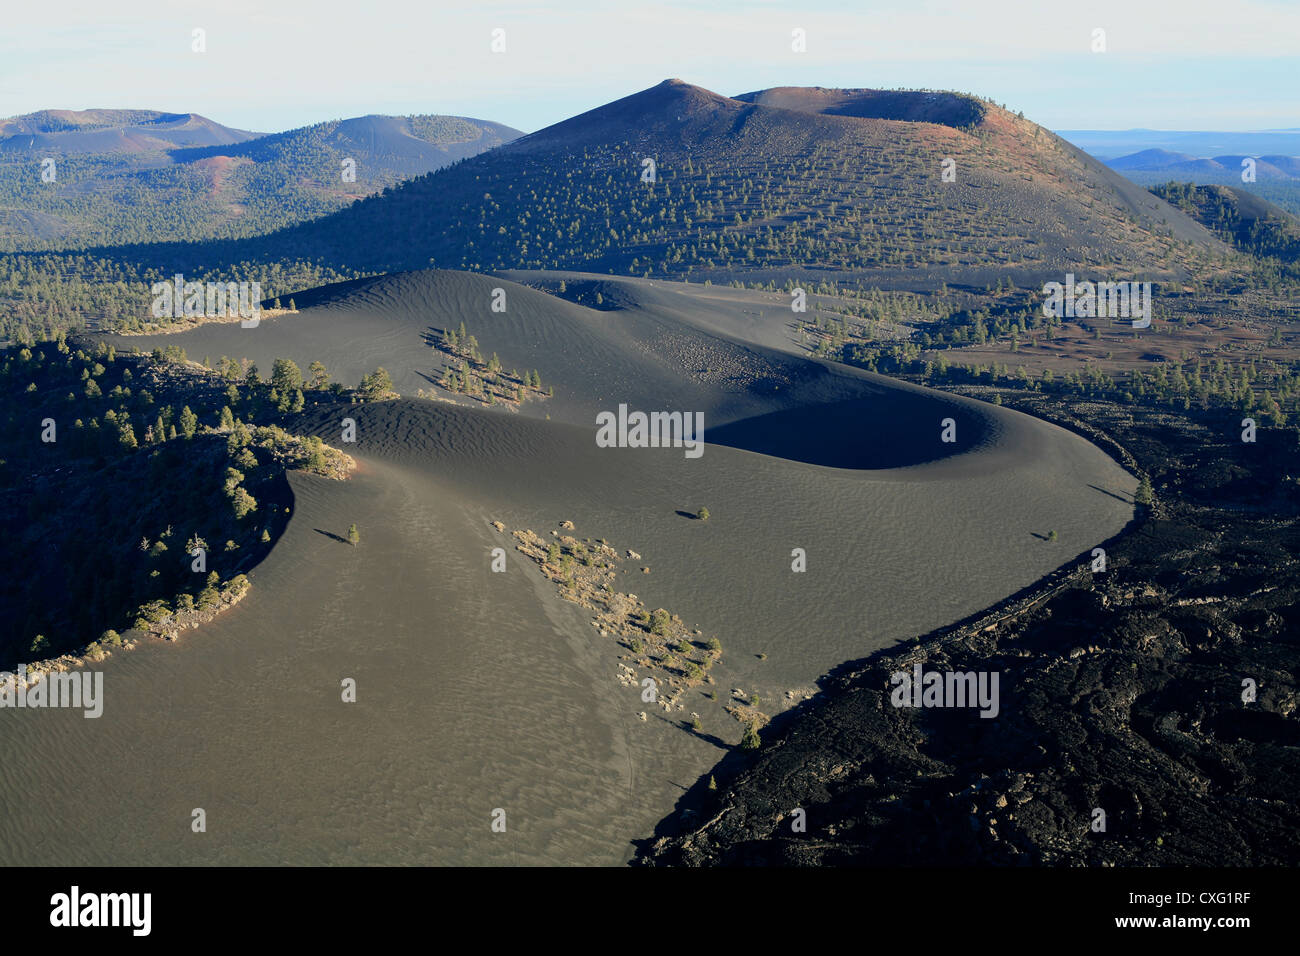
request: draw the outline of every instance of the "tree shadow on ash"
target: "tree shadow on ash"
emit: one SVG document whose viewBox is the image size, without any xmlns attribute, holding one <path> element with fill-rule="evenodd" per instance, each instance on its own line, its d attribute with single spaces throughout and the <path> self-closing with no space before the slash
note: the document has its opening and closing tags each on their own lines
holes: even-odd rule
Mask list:
<svg viewBox="0 0 1300 956">
<path fill-rule="evenodd" d="M 725 751 L 730 750 L 731 746 L 719 737 L 694 730 L 686 721 L 675 720 L 656 714 L 656 718 L 663 722 L 668 723 L 673 727 Z"/>
<path fill-rule="evenodd" d="M 1135 503 L 1131 496 L 1125 496 L 1108 490 L 1095 485 L 1089 484 L 1088 487 L 1103 494 L 1130 505 Z"/>
<path fill-rule="evenodd" d="M 343 537 L 333 533 L 315 527 L 314 531 L 327 537 L 335 541 L 345 544 L 349 544 L 349 542 Z"/>
</svg>

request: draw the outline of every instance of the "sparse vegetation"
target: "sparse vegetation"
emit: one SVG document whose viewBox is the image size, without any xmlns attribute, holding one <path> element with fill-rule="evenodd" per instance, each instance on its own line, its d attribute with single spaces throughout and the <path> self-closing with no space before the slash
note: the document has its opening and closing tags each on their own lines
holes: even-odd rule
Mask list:
<svg viewBox="0 0 1300 956">
<path fill-rule="evenodd" d="M 166 633 L 198 614 L 221 609 L 239 596 L 230 583 L 266 553 L 284 522 L 268 512 L 277 512 L 288 495 L 283 476 L 286 468 L 301 467 L 335 479 L 347 475 L 352 460 L 313 436 L 299 437 L 274 424 L 249 424 L 249 418 L 276 414 L 264 396 L 273 386 L 244 384 L 245 368 L 228 360 L 213 370 L 192 362 L 175 346 L 145 354 L 123 354 L 103 342 L 73 344 L 58 335 L 52 342 L 0 352 L 0 390 L 6 409 L 0 432 L 6 452 L 0 464 L 0 517 L 8 527 L 26 527 L 36 545 L 0 553 L 0 569 L 14 585 L 0 599 L 0 613 L 15 624 L 0 641 L 0 667 L 21 657 L 31 661 L 34 635 L 45 634 L 40 653 L 49 657 L 98 645 L 93 653 L 108 653 L 124 644 L 116 629 L 140 620 L 154 633 Z M 86 527 L 96 528 L 95 548 L 105 561 L 105 574 L 68 575 L 65 570 L 83 559 Z M 54 442 L 32 444 L 27 438 L 30 421 L 55 420 Z M 205 550 L 206 576 L 193 569 L 195 547 Z M 236 393 L 237 418 L 228 403 L 227 383 Z M 207 541 L 226 542 L 222 551 L 208 550 Z M 76 389 L 81 382 L 96 382 L 96 389 Z"/>
<path fill-rule="evenodd" d="M 660 701 L 665 707 L 681 709 L 683 695 L 698 688 L 702 699 L 716 701 L 716 694 L 705 686 L 714 680 L 709 672 L 721 654 L 722 643 L 715 637 L 705 640 L 692 634 L 680 617 L 663 608 L 647 609 L 641 599 L 613 588 L 620 570 L 621 554 L 606 541 L 580 540 L 565 532 L 573 528 L 568 521 L 549 542 L 531 530 L 513 531 L 517 550 L 535 562 L 546 577 L 556 584 L 562 597 L 594 612 L 593 624 L 603 636 L 612 636 L 626 646 L 636 662 L 654 676 L 660 687 Z M 746 719 L 761 720 L 763 715 L 750 714 Z"/>
<path fill-rule="evenodd" d="M 397 397 L 397 393 L 393 391 L 393 382 L 388 372 L 380 366 L 376 371 L 367 375 L 362 378 L 358 391 L 359 396 L 365 401 L 379 401 L 391 398 Z"/>
<path fill-rule="evenodd" d="M 446 329 L 431 343 L 434 348 L 448 356 L 452 360 L 444 365 L 438 385 L 450 392 L 478 399 L 488 405 L 502 404 L 515 411 L 528 399 L 542 400 L 553 394 L 553 390 L 543 391 L 540 374 L 534 369 L 521 374 L 516 370 L 506 373 L 496 352 L 486 361 L 481 353 L 478 341 L 466 328 L 462 321 L 458 330 Z"/>
</svg>

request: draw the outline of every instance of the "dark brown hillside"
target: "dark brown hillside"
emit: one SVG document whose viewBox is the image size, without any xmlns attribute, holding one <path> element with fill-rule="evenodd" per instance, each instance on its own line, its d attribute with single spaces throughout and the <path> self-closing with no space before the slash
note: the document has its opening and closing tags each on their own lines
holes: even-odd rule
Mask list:
<svg viewBox="0 0 1300 956">
<path fill-rule="evenodd" d="M 721 136 L 737 122 L 754 111 L 749 105 L 676 79 L 668 79 L 653 87 L 614 101 L 521 138 L 512 146 L 512 152 L 525 153 L 540 149 L 549 151 L 561 142 L 569 146 L 608 142 L 612 138 L 647 141 L 667 135 L 667 142 L 689 143 L 694 140 Z"/>
<path fill-rule="evenodd" d="M 921 91 L 781 87 L 739 95 L 734 99 L 763 106 L 831 115 L 930 123 L 962 129 L 975 126 L 983 120 L 987 112 L 988 105 L 974 97 L 947 92 Z"/>
<path fill-rule="evenodd" d="M 59 287 L 43 294 L 65 303 L 63 315 L 95 315 L 100 328 L 129 327 L 148 310 L 148 270 L 206 278 L 257 277 L 269 298 L 341 278 L 439 267 L 480 273 L 504 270 L 572 271 L 726 284 L 934 290 L 946 286 L 1036 288 L 1069 272 L 1114 280 L 1225 275 L 1229 250 L 1211 231 L 1039 126 L 988 102 L 957 94 L 899 91 L 778 89 L 732 98 L 670 80 L 463 161 L 372 194 L 329 216 L 302 222 L 317 199 L 309 188 L 302 209 L 278 201 L 246 209 L 229 226 L 250 238 L 124 246 L 96 251 L 93 263 L 73 263 L 73 280 L 97 273 L 94 283 L 67 282 L 70 264 L 51 260 L 41 268 L 59 274 Z M 292 150 L 298 165 L 236 161 L 218 189 L 206 172 L 197 184 L 210 206 L 234 203 L 241 183 L 271 171 L 270 193 L 286 169 L 304 183 L 338 167 L 337 133 L 313 126 L 320 149 Z M 47 320 L 41 294 L 15 299 L 14 310 L 26 325 Z M 10 214 L 4 228 L 62 232 L 62 221 L 36 222 Z M 273 220 L 287 224 L 278 232 L 253 236 L 247 228 Z M 104 275 L 122 283 L 121 295 L 102 293 Z M 409 144 L 410 137 L 396 133 L 382 143 Z M 0 280 L 18 265 L 0 259 Z M 253 156 L 254 144 L 222 154 Z"/>
<path fill-rule="evenodd" d="M 671 79 L 304 226 L 213 253 L 220 260 L 303 256 L 339 269 L 394 271 L 436 266 L 463 269 L 563 269 L 713 281 L 830 281 L 917 286 L 994 283 L 1006 275 L 1027 286 L 1071 270 L 1156 277 L 1184 273 L 1193 263 L 1216 259 L 1226 248 L 1202 226 L 1031 122 L 984 101 L 952 94 L 782 89 L 730 98 Z M 949 162 L 956 175 L 950 183 L 941 175 Z M 654 180 L 649 182 L 645 159 L 654 160 Z"/>
</svg>

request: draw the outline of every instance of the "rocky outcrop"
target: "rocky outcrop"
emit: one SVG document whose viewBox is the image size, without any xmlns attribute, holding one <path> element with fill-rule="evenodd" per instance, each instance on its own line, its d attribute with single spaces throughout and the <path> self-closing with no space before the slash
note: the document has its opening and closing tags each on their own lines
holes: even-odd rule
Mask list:
<svg viewBox="0 0 1300 956">
<path fill-rule="evenodd" d="M 1043 396 L 1032 410 L 1083 430 L 1105 429 L 1135 454 L 1158 490 L 1157 502 L 1118 540 L 1106 543 L 1107 570 L 1095 573 L 1087 556 L 999 608 L 916 642 L 843 667 L 822 682 L 823 692 L 774 721 L 754 758 L 732 754 L 712 771 L 721 786 L 711 793 L 706 774 L 640 849 L 639 863 L 653 865 L 995 864 L 1000 865 L 1295 865 L 1300 859 L 1300 730 L 1296 712 L 1300 666 L 1300 496 L 1289 476 L 1300 472 L 1294 431 L 1273 431 L 1255 448 L 1238 443 L 1230 422 L 1167 416 L 1135 422 L 1126 408 L 1092 403 L 1085 429 L 1061 400 Z M 928 670 L 991 671 L 1000 674 L 1000 711 L 992 720 L 971 709 L 895 707 L 889 677 L 919 662 Z M 806 812 L 806 832 L 791 827 L 795 808 Z"/>
</svg>

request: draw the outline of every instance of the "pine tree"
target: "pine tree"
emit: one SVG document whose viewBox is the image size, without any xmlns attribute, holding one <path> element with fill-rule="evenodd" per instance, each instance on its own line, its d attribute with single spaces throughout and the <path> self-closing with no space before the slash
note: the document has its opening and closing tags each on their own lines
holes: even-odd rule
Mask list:
<svg viewBox="0 0 1300 956">
<path fill-rule="evenodd" d="M 302 375 L 297 365 L 290 359 L 281 359 L 277 358 L 273 365 L 271 381 L 273 388 L 282 394 L 301 387 L 303 383 Z"/>
<path fill-rule="evenodd" d="M 326 367 L 320 361 L 313 361 L 309 366 L 308 370 L 312 377 L 311 379 L 310 388 L 315 389 L 324 389 L 328 383 L 329 378 Z"/>
<path fill-rule="evenodd" d="M 236 486 L 231 495 L 231 502 L 235 517 L 240 520 L 250 513 L 257 510 L 257 502 L 247 490 L 241 486 Z"/>
<path fill-rule="evenodd" d="M 357 546 L 359 542 L 359 534 L 356 523 L 350 525 L 347 534 L 348 541 L 353 547 Z"/>
<path fill-rule="evenodd" d="M 363 377 L 360 386 L 361 394 L 368 400 L 377 400 L 392 391 L 393 383 L 389 374 L 383 367 L 379 367 L 375 372 Z"/>
<path fill-rule="evenodd" d="M 183 407 L 180 417 L 180 432 L 186 440 L 192 439 L 197 429 L 198 419 L 194 412 L 187 405 Z"/>
<path fill-rule="evenodd" d="M 1141 480 L 1134 496 L 1134 503 L 1145 506 L 1152 506 L 1154 499 L 1154 494 L 1150 479 L 1144 476 Z"/>
</svg>

